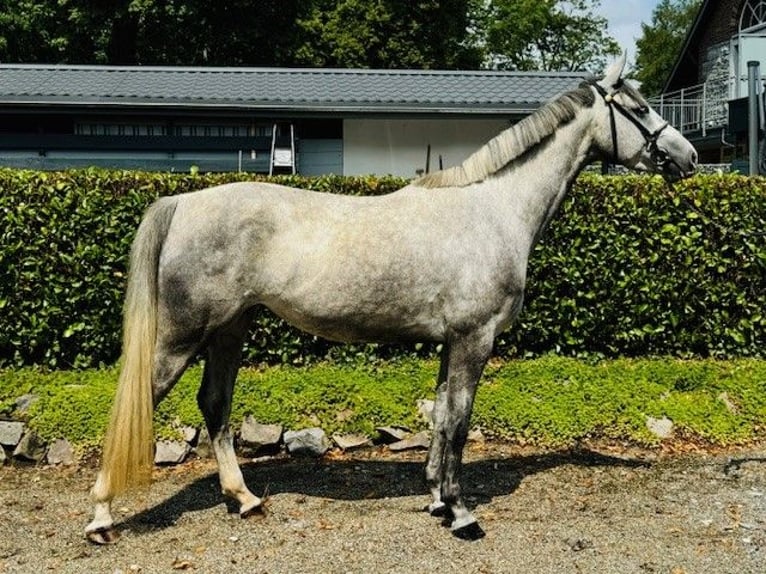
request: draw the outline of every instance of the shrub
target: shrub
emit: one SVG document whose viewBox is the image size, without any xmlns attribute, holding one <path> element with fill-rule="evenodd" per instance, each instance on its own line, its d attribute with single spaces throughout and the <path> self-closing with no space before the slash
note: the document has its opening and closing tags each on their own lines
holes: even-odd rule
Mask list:
<svg viewBox="0 0 766 574">
<path fill-rule="evenodd" d="M 728 228 L 761 231 L 766 217 L 766 179 L 735 176 L 699 176 L 676 185 L 671 198 L 659 177 L 606 177 L 584 174 L 531 258 L 526 305 L 518 323 L 498 340 L 498 351 L 505 355 L 535 355 L 553 351 L 570 355 L 639 355 L 762 356 L 765 342 L 766 244 L 763 238 L 720 229 L 686 206 L 690 202 Z M 181 193 L 235 180 L 254 179 L 251 174 L 164 174 L 90 169 L 50 173 L 0 169 L 0 366 L 41 365 L 52 367 L 82 367 L 113 363 L 119 355 L 120 314 L 129 246 L 143 211 L 157 196 Z M 265 311 L 260 314 L 248 346 L 248 362 L 304 364 L 329 356 L 341 360 L 374 354 L 382 357 L 429 351 L 431 347 L 352 346 L 343 348 L 296 331 Z M 272 180 L 292 186 L 359 195 L 388 193 L 407 183 L 403 179 L 281 176 Z"/>
<path fill-rule="evenodd" d="M 763 356 L 766 328 L 766 238 L 751 233 L 763 232 L 766 219 L 766 179 L 715 175 L 699 176 L 677 184 L 671 193 L 660 178 L 583 176 L 531 259 L 526 309 L 515 329 L 501 339 L 502 348 L 537 354 L 551 350 L 566 354 L 593 353 L 606 356 L 629 355 Z"/>
</svg>

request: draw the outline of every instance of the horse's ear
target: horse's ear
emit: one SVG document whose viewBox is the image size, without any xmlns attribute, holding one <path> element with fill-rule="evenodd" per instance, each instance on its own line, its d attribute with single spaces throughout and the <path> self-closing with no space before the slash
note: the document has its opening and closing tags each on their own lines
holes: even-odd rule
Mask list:
<svg viewBox="0 0 766 574">
<path fill-rule="evenodd" d="M 623 52 L 621 56 L 613 63 L 608 68 L 603 79 L 599 83 L 604 87 L 608 89 L 617 85 L 621 78 L 626 62 L 626 52 Z"/>
</svg>

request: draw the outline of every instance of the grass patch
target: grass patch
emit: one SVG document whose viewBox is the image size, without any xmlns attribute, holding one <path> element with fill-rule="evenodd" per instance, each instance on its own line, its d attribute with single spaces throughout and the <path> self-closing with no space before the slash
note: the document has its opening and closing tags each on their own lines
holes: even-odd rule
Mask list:
<svg viewBox="0 0 766 574">
<path fill-rule="evenodd" d="M 563 446 L 588 437 L 618 439 L 645 446 L 658 441 L 646 428 L 646 417 L 669 417 L 684 436 L 717 445 L 741 444 L 766 439 L 766 361 L 751 359 L 725 361 L 660 359 L 612 360 L 593 363 L 551 356 L 533 360 L 497 362 L 488 367 L 479 389 L 472 421 L 491 436 L 545 446 Z M 250 413 L 262 422 L 282 424 L 289 429 L 320 425 L 327 432 L 359 432 L 371 434 L 376 426 L 396 424 L 418 429 L 426 426 L 415 410 L 418 398 L 432 398 L 438 364 L 433 360 L 405 360 L 352 366 L 325 364 L 304 368 L 280 367 L 241 370 L 235 391 L 232 424 L 236 427 Z M 15 399 L 28 392 L 38 397 L 22 417 L 45 439 L 64 437 L 83 448 L 100 444 L 106 424 L 117 377 L 116 368 L 98 370 L 45 372 L 37 369 L 0 370 L 0 418 L 14 417 Z M 157 436 L 173 436 L 173 422 L 197 426 L 204 424 L 195 402 L 202 369 L 195 367 L 189 370 L 160 406 L 154 418 Z"/>
</svg>

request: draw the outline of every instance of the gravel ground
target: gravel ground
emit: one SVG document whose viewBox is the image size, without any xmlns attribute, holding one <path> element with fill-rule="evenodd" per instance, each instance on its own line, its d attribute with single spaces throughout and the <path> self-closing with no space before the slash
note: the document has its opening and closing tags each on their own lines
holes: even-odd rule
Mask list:
<svg viewBox="0 0 766 574">
<path fill-rule="evenodd" d="M 278 458 L 244 464 L 245 478 L 256 492 L 269 492 L 267 517 L 242 520 L 219 494 L 215 464 L 206 460 L 157 471 L 155 483 L 147 491 L 115 501 L 122 538 L 116 546 L 98 547 L 86 543 L 82 532 L 91 510 L 87 494 L 95 475 L 94 467 L 58 468 L 14 465 L 0 468 L 0 572 L 147 573 L 189 571 L 217 573 L 453 572 L 468 573 L 717 573 L 766 573 L 766 450 L 709 454 L 659 455 L 655 453 L 609 449 L 548 452 L 488 443 L 467 448 L 463 488 L 488 536 L 478 542 L 462 542 L 421 509 L 429 502 L 422 484 L 423 453 L 391 454 L 377 449 L 315 461 Z"/>
</svg>

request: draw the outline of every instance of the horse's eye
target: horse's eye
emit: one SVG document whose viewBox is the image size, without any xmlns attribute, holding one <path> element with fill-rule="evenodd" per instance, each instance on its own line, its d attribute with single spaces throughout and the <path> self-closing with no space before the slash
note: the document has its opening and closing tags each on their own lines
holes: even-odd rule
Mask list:
<svg viewBox="0 0 766 574">
<path fill-rule="evenodd" d="M 648 115 L 650 111 L 649 107 L 645 105 L 643 105 L 636 108 L 636 112 L 639 116 L 643 117 Z"/>
</svg>

